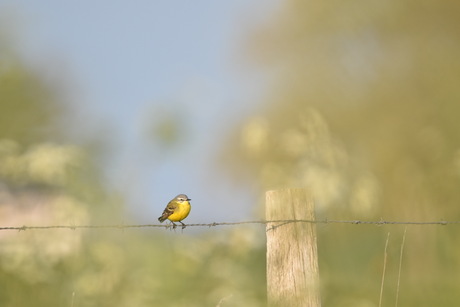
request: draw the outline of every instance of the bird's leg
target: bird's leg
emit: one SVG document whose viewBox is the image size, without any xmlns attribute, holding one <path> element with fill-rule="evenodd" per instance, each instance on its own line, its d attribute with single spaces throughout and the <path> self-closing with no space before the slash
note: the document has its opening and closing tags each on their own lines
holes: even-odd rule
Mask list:
<svg viewBox="0 0 460 307">
<path fill-rule="evenodd" d="M 180 221 L 178 222 L 182 224 L 182 229 L 186 228 L 186 225 Z"/>
<path fill-rule="evenodd" d="M 174 229 L 178 226 L 173 222 L 171 220 L 171 222 L 173 226 L 172 228 Z"/>
</svg>

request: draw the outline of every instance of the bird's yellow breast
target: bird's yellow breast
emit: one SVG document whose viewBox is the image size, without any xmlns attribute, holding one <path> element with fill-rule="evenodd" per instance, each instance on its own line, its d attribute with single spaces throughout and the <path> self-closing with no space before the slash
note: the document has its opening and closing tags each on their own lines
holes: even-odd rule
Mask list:
<svg viewBox="0 0 460 307">
<path fill-rule="evenodd" d="M 177 206 L 173 213 L 168 217 L 169 220 L 174 222 L 177 221 L 181 221 L 186 218 L 189 214 L 191 209 L 191 206 L 189 202 L 188 201 L 184 201 L 182 202 L 177 202 Z"/>
</svg>

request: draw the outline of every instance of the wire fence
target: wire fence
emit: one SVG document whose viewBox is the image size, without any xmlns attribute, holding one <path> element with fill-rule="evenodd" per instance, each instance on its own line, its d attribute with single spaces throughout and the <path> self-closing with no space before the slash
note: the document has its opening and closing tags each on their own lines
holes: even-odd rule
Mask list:
<svg viewBox="0 0 460 307">
<path fill-rule="evenodd" d="M 356 220 L 331 220 L 327 219 L 321 220 L 305 220 L 301 219 L 297 220 L 289 219 L 287 220 L 258 220 L 252 221 L 230 222 L 197 223 L 183 225 L 185 226 L 177 225 L 183 228 L 192 227 L 202 227 L 231 226 L 246 224 L 261 224 L 265 225 L 270 224 L 307 223 L 314 224 L 343 224 L 366 225 L 375 225 L 379 226 L 388 225 L 402 225 L 411 226 L 418 225 L 422 226 L 435 225 L 439 225 L 443 226 L 455 224 L 460 224 L 460 221 L 394 221 L 380 220 L 376 221 Z M 56 229 L 68 229 L 72 230 L 83 229 L 118 229 L 141 228 L 173 228 L 172 224 L 114 224 L 110 225 L 62 225 L 40 226 L 0 226 L 0 230 L 14 230 L 18 231 L 33 230 Z"/>
</svg>

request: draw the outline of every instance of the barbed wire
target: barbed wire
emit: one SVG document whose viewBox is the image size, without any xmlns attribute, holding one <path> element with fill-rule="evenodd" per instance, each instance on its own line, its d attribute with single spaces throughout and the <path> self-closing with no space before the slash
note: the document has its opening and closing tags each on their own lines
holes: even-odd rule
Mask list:
<svg viewBox="0 0 460 307">
<path fill-rule="evenodd" d="M 439 225 L 444 226 L 454 224 L 460 224 L 460 221 L 391 221 L 382 220 L 376 221 L 354 220 L 331 220 L 327 219 L 321 220 L 287 219 L 289 220 L 256 220 L 252 221 L 230 222 L 197 223 L 191 224 L 187 224 L 182 228 L 193 227 L 206 227 L 227 226 L 231 226 L 247 224 L 263 224 L 265 225 L 275 223 L 280 223 L 284 224 L 295 223 L 326 224 L 343 224 L 366 225 L 375 225 L 379 226 L 386 225 L 404 225 L 408 226 L 421 225 Z M 68 229 L 72 230 L 83 229 L 118 229 L 141 228 L 150 228 L 154 227 L 163 228 L 172 228 L 173 224 L 111 224 L 106 225 L 62 225 L 40 226 L 10 226 L 0 227 L 0 230 L 15 230 L 19 231 L 32 230 L 55 229 Z"/>
</svg>

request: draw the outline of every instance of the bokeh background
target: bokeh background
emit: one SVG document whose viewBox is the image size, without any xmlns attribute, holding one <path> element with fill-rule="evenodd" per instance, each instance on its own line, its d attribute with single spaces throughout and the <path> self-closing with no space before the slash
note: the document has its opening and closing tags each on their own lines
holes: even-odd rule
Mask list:
<svg viewBox="0 0 460 307">
<path fill-rule="evenodd" d="M 336 1 L 321 3 L 298 1 L 133 1 L 0 1 L 0 226 L 79 225 L 155 223 L 169 199 L 182 192 L 192 198 L 193 209 L 187 223 L 232 222 L 264 218 L 264 191 L 286 187 L 305 187 L 314 192 L 318 219 L 421 221 L 460 220 L 460 5 L 453 1 Z M 0 231 L 0 306 L 265 306 L 265 235 L 263 225 L 240 225 L 226 228 L 191 228 L 173 232 L 158 228 L 137 229 Z M 458 226 L 390 226 L 330 224 L 317 226 L 322 300 L 324 306 L 378 306 L 387 237 L 388 241 L 383 306 L 394 306 L 399 290 L 399 306 L 457 306 L 460 301 L 460 254 Z M 399 259 L 405 232 L 404 249 L 399 283 Z"/>
</svg>

